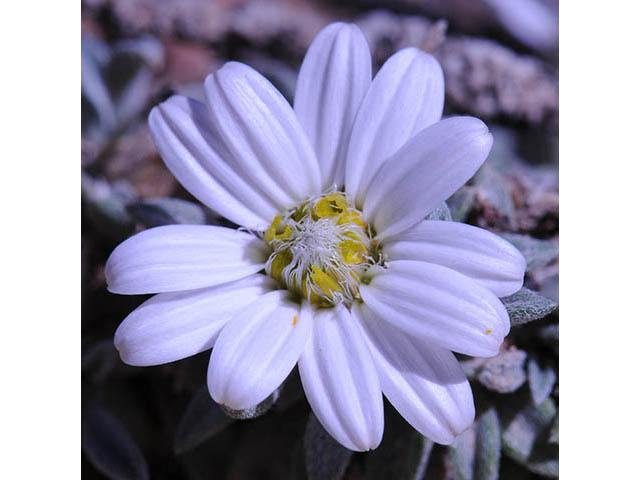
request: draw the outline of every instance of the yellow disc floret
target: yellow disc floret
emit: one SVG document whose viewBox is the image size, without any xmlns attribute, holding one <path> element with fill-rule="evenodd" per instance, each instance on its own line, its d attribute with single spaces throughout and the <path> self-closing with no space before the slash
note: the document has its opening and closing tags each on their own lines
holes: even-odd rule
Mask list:
<svg viewBox="0 0 640 480">
<path fill-rule="evenodd" d="M 264 234 L 264 239 L 273 250 L 266 265 L 267 273 L 291 290 L 319 306 L 328 306 L 344 303 L 349 304 L 359 297 L 358 286 L 363 274 L 373 265 L 377 263 L 375 250 L 372 245 L 372 233 L 363 220 L 360 213 L 342 192 L 331 192 L 308 201 L 282 215 L 277 215 Z"/>
</svg>

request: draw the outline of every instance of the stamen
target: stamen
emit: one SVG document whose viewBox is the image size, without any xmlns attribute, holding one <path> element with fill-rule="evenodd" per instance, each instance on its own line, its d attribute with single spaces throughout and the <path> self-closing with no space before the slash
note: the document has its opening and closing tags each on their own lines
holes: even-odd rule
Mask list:
<svg viewBox="0 0 640 480">
<path fill-rule="evenodd" d="M 361 218 L 361 214 L 342 192 L 333 191 L 307 201 L 286 213 L 276 216 L 264 235 L 264 240 L 274 249 L 266 264 L 266 270 L 275 279 L 281 282 L 289 289 L 303 296 L 313 303 L 323 306 L 329 306 L 344 303 L 349 304 L 359 298 L 358 286 L 364 274 L 371 266 L 381 262 L 371 240 L 371 230 Z"/>
</svg>

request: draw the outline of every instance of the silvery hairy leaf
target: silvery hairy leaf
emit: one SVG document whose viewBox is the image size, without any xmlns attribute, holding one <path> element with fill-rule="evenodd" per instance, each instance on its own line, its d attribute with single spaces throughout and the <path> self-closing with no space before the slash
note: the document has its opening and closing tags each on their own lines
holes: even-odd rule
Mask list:
<svg viewBox="0 0 640 480">
<path fill-rule="evenodd" d="M 82 356 L 81 365 L 82 374 L 93 382 L 98 383 L 102 382 L 116 365 L 118 365 L 120 358 L 111 338 L 106 340 L 102 340 L 88 347 Z"/>
<path fill-rule="evenodd" d="M 391 478 L 401 480 L 419 480 L 423 479 L 427 469 L 434 443 L 411 427 L 390 405 L 385 411 L 385 431 L 381 444 L 374 450 L 367 453 L 365 460 L 365 479 L 370 480 L 381 480 Z"/>
<path fill-rule="evenodd" d="M 280 387 L 273 392 L 273 393 L 260 403 L 247 409 L 239 410 L 235 410 L 220 404 L 220 406 L 224 413 L 233 419 L 245 420 L 255 418 L 265 414 L 270 410 L 278 399 L 280 394 Z"/>
<path fill-rule="evenodd" d="M 554 444 L 559 444 L 559 417 L 560 416 L 556 415 L 550 432 L 548 442 Z"/>
<path fill-rule="evenodd" d="M 196 447 L 208 439 L 219 433 L 229 425 L 234 422 L 234 419 L 225 414 L 221 407 L 213 401 L 206 387 L 198 390 L 191 399 L 179 423 L 174 441 L 174 451 L 179 454 L 186 452 Z"/>
<path fill-rule="evenodd" d="M 512 326 L 522 325 L 531 321 L 541 319 L 545 317 L 557 309 L 558 305 L 557 303 L 541 295 L 526 288 L 522 288 L 521 290 L 507 297 L 501 299 L 505 306 L 509 315 Z"/>
<path fill-rule="evenodd" d="M 192 202 L 176 198 L 166 197 L 157 197 L 137 201 L 127 205 L 127 211 L 139 222 L 148 227 L 153 227 L 172 224 L 207 224 L 207 214 L 204 208 Z"/>
<path fill-rule="evenodd" d="M 351 459 L 352 452 L 341 445 L 330 436 L 324 429 L 318 421 L 314 414 L 310 413 L 307 423 L 303 440 L 306 471 L 309 480 L 338 480 L 342 479 Z"/>
<path fill-rule="evenodd" d="M 530 236 L 513 233 L 502 233 L 501 236 L 512 244 L 522 253 L 526 260 L 527 266 L 527 271 L 546 265 L 558 257 L 559 249 L 558 242 L 551 240 L 542 240 L 534 238 Z"/>
<path fill-rule="evenodd" d="M 90 220 L 98 231 L 108 238 L 114 241 L 119 241 L 123 240 L 132 234 L 136 225 L 126 209 L 126 204 L 132 201 L 135 195 L 133 188 L 125 182 L 111 184 L 104 180 L 93 178 L 83 171 L 81 177 L 81 193 L 82 201 L 86 210 L 86 218 Z"/>
<path fill-rule="evenodd" d="M 557 407 L 552 399 L 548 398 L 537 406 L 530 404 L 523 408 L 503 424 L 503 431 L 502 440 L 504 453 L 518 463 L 535 473 L 548 477 L 558 477 L 558 446 L 548 443 L 549 433 L 557 414 Z"/>
<path fill-rule="evenodd" d="M 499 476 L 501 449 L 501 436 L 499 419 L 495 409 L 490 408 L 478 416 L 472 427 L 456 438 L 450 448 L 451 459 L 454 477 L 458 480 L 497 480 Z"/>
<path fill-rule="evenodd" d="M 100 472 L 110 479 L 125 480 L 145 480 L 149 478 L 148 466 L 138 446 L 126 428 L 112 414 L 100 408 L 88 408 L 82 415 L 82 449 L 93 466 Z"/>
<path fill-rule="evenodd" d="M 559 324 L 552 324 L 542 327 L 537 333 L 538 337 L 550 348 L 557 354 L 559 351 Z"/>
<path fill-rule="evenodd" d="M 452 221 L 451 213 L 448 207 L 446 202 L 443 203 L 427 215 L 426 220 L 435 220 L 448 221 Z"/>
<path fill-rule="evenodd" d="M 450 210 L 453 221 L 464 222 L 468 216 L 474 204 L 476 196 L 475 190 L 472 187 L 464 186 L 447 199 L 447 204 Z"/>
<path fill-rule="evenodd" d="M 551 393 L 556 383 L 557 377 L 555 371 L 551 366 L 541 367 L 535 358 L 530 358 L 527 366 L 529 385 L 534 405 L 538 405 L 544 401 Z"/>
</svg>

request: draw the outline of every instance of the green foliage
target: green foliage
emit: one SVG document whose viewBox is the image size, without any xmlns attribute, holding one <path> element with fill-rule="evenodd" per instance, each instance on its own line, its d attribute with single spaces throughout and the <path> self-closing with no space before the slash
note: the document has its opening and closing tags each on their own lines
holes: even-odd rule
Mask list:
<svg viewBox="0 0 640 480">
<path fill-rule="evenodd" d="M 536 406 L 541 404 L 552 392 L 557 379 L 556 373 L 552 367 L 548 366 L 544 368 L 539 365 L 535 358 L 530 358 L 527 369 L 529 385 L 533 402 Z"/>
<path fill-rule="evenodd" d="M 476 198 L 475 190 L 471 187 L 463 186 L 447 200 L 447 204 L 449 207 L 453 221 L 464 222 L 467 218 L 472 208 Z"/>
<path fill-rule="evenodd" d="M 548 398 L 539 405 L 528 404 L 509 418 L 503 419 L 504 431 L 502 436 L 503 452 L 508 456 L 532 472 L 549 477 L 558 477 L 558 446 L 549 442 L 549 434 L 557 414 L 557 407 L 552 399 Z"/>
<path fill-rule="evenodd" d="M 426 220 L 452 221 L 452 216 L 448 206 L 446 202 L 444 202 L 426 216 Z"/>
<path fill-rule="evenodd" d="M 234 422 L 234 419 L 225 414 L 221 407 L 213 401 L 206 386 L 196 392 L 190 401 L 179 423 L 175 437 L 174 444 L 174 450 L 178 455 L 196 447 L 205 441 L 219 433 L 229 425 Z"/>
<path fill-rule="evenodd" d="M 501 448 L 501 428 L 496 409 L 490 408 L 479 415 L 472 427 L 456 438 L 450 448 L 451 459 L 455 480 L 497 480 L 499 476 Z"/>
<path fill-rule="evenodd" d="M 81 195 L 83 206 L 86 210 L 86 217 L 91 222 L 93 227 L 104 237 L 116 243 L 125 239 L 134 232 L 135 223 L 125 207 L 135 196 L 133 189 L 125 182 L 111 184 L 103 180 L 93 178 L 82 170 L 81 179 Z"/>
<path fill-rule="evenodd" d="M 104 409 L 91 407 L 83 411 L 82 424 L 82 449 L 93 466 L 108 478 L 120 480 L 147 480 L 149 476 L 147 464 L 138 446 L 131 435 L 118 419 Z"/>
<path fill-rule="evenodd" d="M 203 207 L 195 203 L 180 199 L 167 197 L 156 197 L 133 202 L 127 205 L 127 211 L 139 222 L 148 227 L 152 227 L 171 224 L 207 224 L 207 213 Z"/>
<path fill-rule="evenodd" d="M 501 299 L 505 306 L 509 315 L 512 326 L 520 325 L 543 318 L 557 309 L 559 304 L 541 295 L 526 288 L 522 289 L 510 296 Z"/>
<path fill-rule="evenodd" d="M 366 454 L 365 465 L 365 480 L 382 480 L 391 478 L 399 480 L 420 480 L 424 477 L 433 448 L 434 443 L 413 429 L 395 410 L 392 406 L 387 404 L 385 410 L 385 431 L 380 447 Z"/>
<path fill-rule="evenodd" d="M 222 405 L 221 406 L 222 410 L 232 419 L 246 420 L 255 418 L 263 415 L 270 410 L 278 399 L 280 394 L 280 388 L 278 388 L 264 400 L 255 406 L 241 410 L 235 410 Z"/>
<path fill-rule="evenodd" d="M 345 448 L 333 439 L 324 429 L 320 424 L 314 414 L 310 413 L 305 430 L 303 442 L 304 446 L 304 456 L 307 476 L 309 480 L 338 480 L 342 479 L 347 468 L 352 455 L 351 451 Z"/>
<path fill-rule="evenodd" d="M 546 265 L 557 258 L 559 253 L 559 247 L 557 242 L 550 240 L 542 240 L 534 238 L 530 236 L 512 233 L 502 233 L 501 236 L 512 244 L 522 253 L 526 260 L 527 266 L 527 271 Z"/>
</svg>

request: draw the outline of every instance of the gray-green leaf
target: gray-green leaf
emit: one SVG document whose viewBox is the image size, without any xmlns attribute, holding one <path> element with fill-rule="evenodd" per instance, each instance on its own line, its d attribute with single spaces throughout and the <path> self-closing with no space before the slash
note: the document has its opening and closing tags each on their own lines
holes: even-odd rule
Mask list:
<svg viewBox="0 0 640 480">
<path fill-rule="evenodd" d="M 526 288 L 522 289 L 510 296 L 501 299 L 505 306 L 510 318 L 512 327 L 527 323 L 531 321 L 540 319 L 545 317 L 552 312 L 558 307 L 557 303 Z"/>
<path fill-rule="evenodd" d="M 304 446 L 305 462 L 307 474 L 309 480 L 338 480 L 342 479 L 345 473 L 352 455 L 351 451 L 345 448 L 334 440 L 324 429 L 320 424 L 313 413 L 310 413 L 304 436 Z"/>
<path fill-rule="evenodd" d="M 451 213 L 448 206 L 446 202 L 444 202 L 439 206 L 437 207 L 431 212 L 426 216 L 426 220 L 435 220 L 448 221 L 452 221 Z"/>
<path fill-rule="evenodd" d="M 472 187 L 464 186 L 447 199 L 447 204 L 450 210 L 452 219 L 453 221 L 464 222 L 468 216 L 474 204 L 476 197 L 476 192 Z"/>
<path fill-rule="evenodd" d="M 450 448 L 452 464 L 456 480 L 498 480 L 499 474 L 501 447 L 501 439 L 499 418 L 495 409 L 491 408 L 480 415 L 472 427 L 456 438 Z"/>
<path fill-rule="evenodd" d="M 558 257 L 559 250 L 558 243 L 552 240 L 544 240 L 536 239 L 527 235 L 511 233 L 502 233 L 501 236 L 511 243 L 522 253 L 526 260 L 527 266 L 527 271 L 546 265 Z"/>
<path fill-rule="evenodd" d="M 110 479 L 127 480 L 147 480 L 149 476 L 147 464 L 138 446 L 125 427 L 110 413 L 100 408 L 90 408 L 83 412 L 82 421 L 82 449 L 93 466 L 100 472 Z"/>
<path fill-rule="evenodd" d="M 548 442 L 554 444 L 559 444 L 559 417 L 560 416 L 556 415 L 550 432 Z"/>
<path fill-rule="evenodd" d="M 223 411 L 231 418 L 243 420 L 255 418 L 265 414 L 269 411 L 278 399 L 280 394 L 280 386 L 267 398 L 255 406 L 242 410 L 235 410 L 223 405 L 220 405 Z"/>
<path fill-rule="evenodd" d="M 125 208 L 126 204 L 132 201 L 135 195 L 132 187 L 125 182 L 111 184 L 105 180 L 93 178 L 82 170 L 81 179 L 81 194 L 83 205 L 86 209 L 86 217 L 103 236 L 117 242 L 121 241 L 133 233 L 136 224 Z"/>
<path fill-rule="evenodd" d="M 206 387 L 197 391 L 190 401 L 182 417 L 178 426 L 174 442 L 174 451 L 179 454 L 183 453 L 194 448 L 222 431 L 229 425 L 234 422 L 212 399 Z"/>
<path fill-rule="evenodd" d="M 502 435 L 503 449 L 505 454 L 531 471 L 535 473 L 549 477 L 558 477 L 558 463 L 557 446 L 551 444 L 547 441 L 548 433 L 557 414 L 557 408 L 551 399 L 547 398 L 539 406 L 529 405 L 515 415 L 509 422 Z"/>
<path fill-rule="evenodd" d="M 529 385 L 533 401 L 535 405 L 539 405 L 543 401 L 551 394 L 557 379 L 556 373 L 552 367 L 542 368 L 534 358 L 531 358 L 528 363 L 528 373 Z"/>
<path fill-rule="evenodd" d="M 557 353 L 559 352 L 559 324 L 552 324 L 546 326 L 542 328 L 537 332 L 540 339 L 548 346 Z"/>
<path fill-rule="evenodd" d="M 200 206 L 196 204 L 182 199 L 167 197 L 156 197 L 134 202 L 127 205 L 128 212 L 138 221 L 148 227 L 153 227 L 171 224 L 207 224 L 207 215 L 204 209 Z"/>
<path fill-rule="evenodd" d="M 385 480 L 391 478 L 395 480 L 422 480 L 426 472 L 434 443 L 419 433 L 396 412 L 389 407 L 386 412 L 384 435 L 381 443 L 377 448 L 366 455 L 365 462 L 365 480 Z"/>
</svg>

